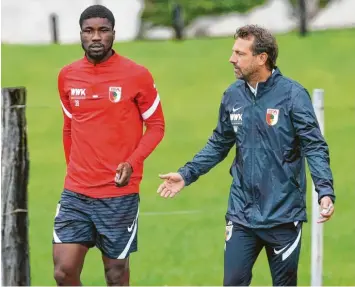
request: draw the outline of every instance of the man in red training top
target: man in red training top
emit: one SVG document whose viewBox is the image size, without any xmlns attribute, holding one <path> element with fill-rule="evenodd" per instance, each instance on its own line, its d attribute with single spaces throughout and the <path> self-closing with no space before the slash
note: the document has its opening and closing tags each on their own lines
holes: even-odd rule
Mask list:
<svg viewBox="0 0 355 287">
<path fill-rule="evenodd" d="M 111 11 L 104 6 L 95 5 L 89 7 L 81 14 L 80 21 L 82 46 L 85 52 L 85 57 L 64 67 L 59 73 L 58 86 L 64 118 L 63 138 L 67 167 L 64 189 L 57 210 L 54 224 L 53 241 L 54 276 L 58 285 L 81 285 L 80 278 L 85 256 L 89 248 L 95 246 L 101 249 L 107 285 L 129 285 L 129 270 L 128 261 L 129 255 L 137 250 L 137 229 L 139 209 L 139 186 L 142 179 L 144 159 L 148 157 L 164 137 L 164 118 L 159 96 L 152 77 L 147 69 L 116 53 L 112 48 L 115 36 L 114 26 L 116 22 Z M 147 129 L 143 135 L 143 121 Z"/>
</svg>

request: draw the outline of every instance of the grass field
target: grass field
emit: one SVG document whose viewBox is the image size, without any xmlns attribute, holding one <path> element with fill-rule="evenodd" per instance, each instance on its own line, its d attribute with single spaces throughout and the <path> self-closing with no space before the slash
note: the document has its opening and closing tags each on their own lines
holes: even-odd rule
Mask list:
<svg viewBox="0 0 355 287">
<path fill-rule="evenodd" d="M 227 171 L 235 152 L 230 153 L 227 159 L 173 200 L 165 200 L 157 196 L 156 189 L 160 183 L 158 173 L 174 171 L 192 157 L 205 143 L 216 123 L 219 103 L 224 90 L 234 79 L 232 68 L 228 62 L 233 42 L 233 38 L 191 40 L 179 43 L 171 42 L 137 42 L 115 44 L 116 51 L 133 59 L 149 68 L 155 78 L 161 97 L 166 118 L 166 136 L 154 154 L 146 161 L 144 178 L 141 189 L 141 212 L 139 234 L 139 252 L 131 255 L 131 285 L 221 285 L 223 276 L 224 218 L 231 179 Z M 337 197 L 335 217 L 324 226 L 324 285 L 355 285 L 355 262 L 354 258 L 355 242 L 354 206 L 355 198 L 355 55 L 355 30 L 317 32 L 302 40 L 296 33 L 278 36 L 280 51 L 278 64 L 282 73 L 302 83 L 310 92 L 315 88 L 323 88 L 325 92 L 325 136 L 330 147 L 331 161 Z M 56 88 L 57 74 L 61 67 L 83 55 L 80 45 L 56 46 L 40 46 L 2 45 L 2 87 L 25 86 L 28 90 L 28 105 L 27 112 L 30 156 L 29 208 L 30 224 L 30 248 L 32 285 L 55 285 L 52 275 L 51 245 L 53 222 L 56 205 L 62 190 L 65 167 L 61 136 L 62 130 L 62 114 Z M 105 285 L 100 253 L 94 248 L 88 255 L 82 275 L 84 285 Z M 299 272 L 299 285 L 310 285 L 311 223 L 304 225 Z M 265 254 L 262 252 L 254 268 L 252 285 L 272 285 Z M 150 212 L 170 212 L 174 211 L 197 211 L 192 214 L 153 214 Z M 310 217 L 311 180 L 308 184 L 308 208 Z"/>
</svg>

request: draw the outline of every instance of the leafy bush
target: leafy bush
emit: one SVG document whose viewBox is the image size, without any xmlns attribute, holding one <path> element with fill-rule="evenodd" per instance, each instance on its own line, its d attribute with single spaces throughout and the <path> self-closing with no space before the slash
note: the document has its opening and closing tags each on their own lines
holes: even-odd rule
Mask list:
<svg viewBox="0 0 355 287">
<path fill-rule="evenodd" d="M 331 0 L 319 0 L 319 6 L 320 8 L 324 8 L 328 3 Z M 298 2 L 300 0 L 290 0 L 291 4 L 295 7 L 299 5 Z"/>
<path fill-rule="evenodd" d="M 172 18 L 171 13 L 174 3 L 179 3 L 183 9 L 183 14 L 185 25 L 189 23 L 198 16 L 207 15 L 215 15 L 232 12 L 238 12 L 242 13 L 247 11 L 254 7 L 265 3 L 266 0 L 179 0 L 175 1 L 163 0 L 145 0 L 145 9 L 142 16 L 143 20 L 151 22 L 155 25 L 172 26 Z"/>
</svg>

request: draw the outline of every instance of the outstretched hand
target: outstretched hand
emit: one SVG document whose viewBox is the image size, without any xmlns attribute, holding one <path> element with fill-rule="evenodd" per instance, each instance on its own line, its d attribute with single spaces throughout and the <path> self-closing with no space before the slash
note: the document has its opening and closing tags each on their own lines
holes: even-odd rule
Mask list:
<svg viewBox="0 0 355 287">
<path fill-rule="evenodd" d="M 166 198 L 168 197 L 172 198 L 173 197 L 183 189 L 185 185 L 184 179 L 182 177 L 179 173 L 169 173 L 167 174 L 159 175 L 160 178 L 164 180 L 164 181 L 159 187 L 157 191 L 161 196 Z"/>
</svg>

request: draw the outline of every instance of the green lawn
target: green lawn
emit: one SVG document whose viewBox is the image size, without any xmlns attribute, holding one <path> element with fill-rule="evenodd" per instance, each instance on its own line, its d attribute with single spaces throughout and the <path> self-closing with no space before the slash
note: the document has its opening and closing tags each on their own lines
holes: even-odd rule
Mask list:
<svg viewBox="0 0 355 287">
<path fill-rule="evenodd" d="M 157 174 L 175 170 L 192 157 L 205 143 L 217 121 L 218 106 L 225 88 L 234 80 L 233 70 L 228 62 L 233 42 L 233 37 L 226 39 L 204 39 L 181 42 L 143 42 L 121 43 L 114 45 L 117 51 L 148 67 L 154 76 L 162 101 L 166 119 L 166 136 L 154 154 L 146 161 L 144 178 L 141 190 L 141 211 L 139 235 L 139 252 L 131 256 L 131 285 L 222 285 L 223 272 L 224 232 L 224 217 L 231 180 L 228 171 L 234 152 L 222 163 L 175 199 L 165 200 L 157 196 L 156 190 L 160 182 Z M 329 144 L 337 198 L 335 217 L 324 226 L 324 285 L 355 285 L 355 262 L 354 258 L 355 242 L 354 205 L 355 199 L 355 55 L 355 30 L 316 32 L 303 40 L 296 34 L 278 36 L 280 51 L 278 64 L 283 74 L 300 82 L 311 92 L 315 88 L 323 88 L 325 92 L 325 136 Z M 57 202 L 62 191 L 65 168 L 61 135 L 62 131 L 62 113 L 56 88 L 58 71 L 64 65 L 83 55 L 80 45 L 60 46 L 40 46 L 2 45 L 2 87 L 25 85 L 28 90 L 28 104 L 27 111 L 30 159 L 29 207 L 30 225 L 30 248 L 32 285 L 53 285 L 51 249 L 53 221 Z M 84 285 L 104 285 L 103 269 L 99 252 L 95 248 L 88 255 L 82 276 Z M 299 285 L 310 285 L 311 224 L 305 224 L 299 270 Z M 252 285 L 271 285 L 271 279 L 264 251 L 254 267 Z M 197 211 L 192 214 L 151 214 L 151 212 L 186 211 Z M 309 217 L 311 187 L 309 179 L 308 199 Z"/>
</svg>

